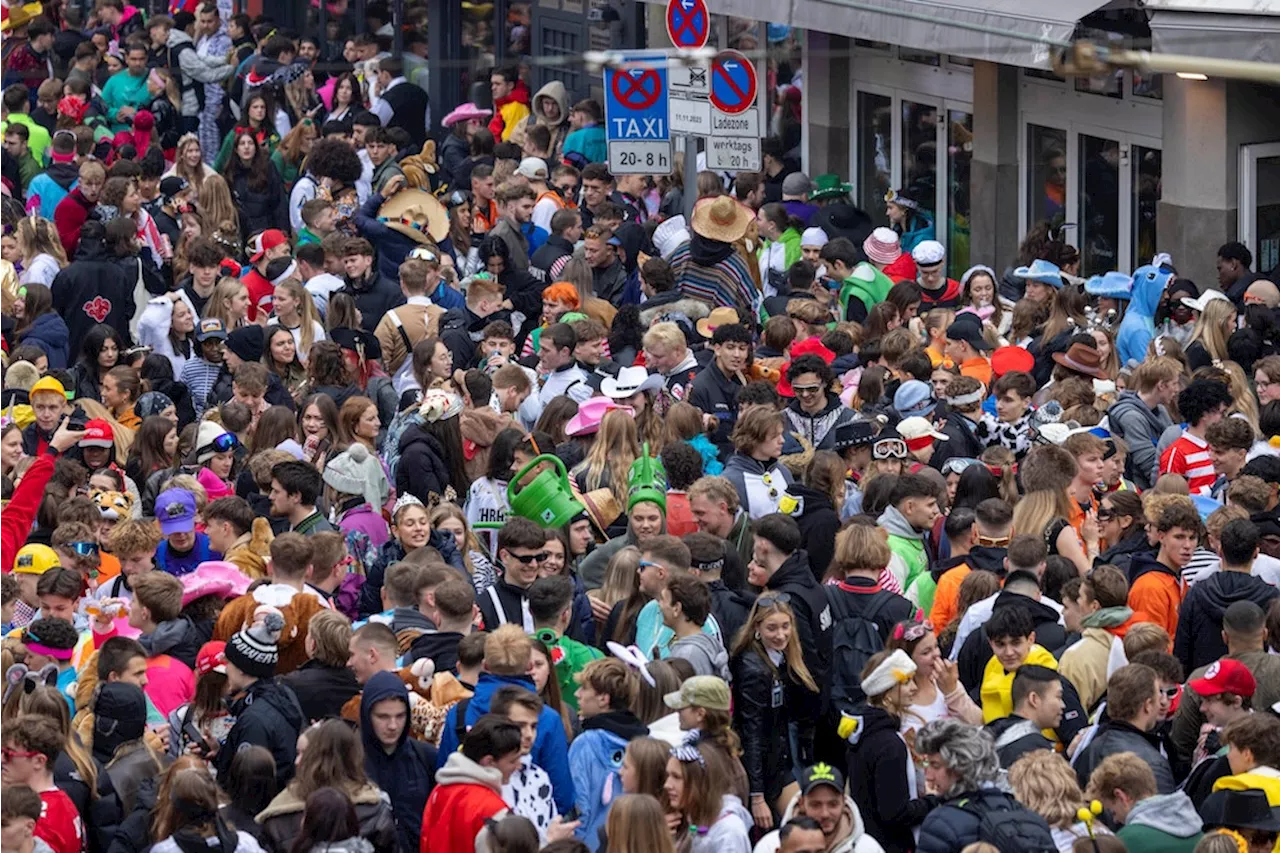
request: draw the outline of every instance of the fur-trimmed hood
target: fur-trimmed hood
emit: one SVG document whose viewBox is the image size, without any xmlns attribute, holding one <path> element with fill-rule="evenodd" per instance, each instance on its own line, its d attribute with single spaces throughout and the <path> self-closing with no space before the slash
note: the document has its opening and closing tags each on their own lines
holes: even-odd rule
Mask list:
<svg viewBox="0 0 1280 853">
<path fill-rule="evenodd" d="M 643 326 L 647 327 L 653 324 L 657 317 L 667 314 L 684 314 L 693 323 L 709 316 L 711 306 L 706 302 L 696 299 L 684 297 L 672 301 L 662 302 L 650 308 L 641 307 L 640 319 Z"/>
</svg>

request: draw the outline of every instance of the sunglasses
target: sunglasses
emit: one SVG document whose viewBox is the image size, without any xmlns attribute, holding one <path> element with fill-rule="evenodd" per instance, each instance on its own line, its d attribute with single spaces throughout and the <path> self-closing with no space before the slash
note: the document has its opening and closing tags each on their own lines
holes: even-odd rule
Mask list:
<svg viewBox="0 0 1280 853">
<path fill-rule="evenodd" d="M 79 541 L 67 543 L 62 547 L 72 552 L 81 557 L 85 557 L 98 556 L 100 551 L 98 543 Z"/>
<path fill-rule="evenodd" d="M 1160 688 L 1160 691 L 1166 699 L 1172 701 L 1178 696 L 1181 691 L 1181 686 L 1175 684 L 1175 686 L 1164 688 Z"/>
<path fill-rule="evenodd" d="M 792 386 L 794 393 L 798 396 L 805 395 L 816 394 L 822 391 L 822 385 L 808 385 L 804 386 L 794 385 Z"/>
<path fill-rule="evenodd" d="M 521 555 L 508 552 L 509 557 L 519 562 L 524 565 L 528 565 L 537 562 L 546 562 L 549 558 L 549 553 L 544 551 L 535 554 Z"/>
<path fill-rule="evenodd" d="M 31 759 L 36 757 L 42 753 L 32 751 L 20 750 L 4 747 L 0 749 L 0 760 L 6 763 L 18 758 Z"/>
<path fill-rule="evenodd" d="M 778 604 L 789 604 L 791 597 L 788 593 L 782 592 L 783 593 L 765 594 L 757 598 L 756 603 L 758 608 L 767 608 L 772 607 Z"/>
<path fill-rule="evenodd" d="M 1098 521 L 1107 521 L 1114 517 L 1114 511 L 1101 508 L 1096 512 L 1096 517 Z"/>
<path fill-rule="evenodd" d="M 410 258 L 418 259 L 430 262 L 434 262 L 439 260 L 438 256 L 433 252 L 426 248 L 420 247 L 412 250 L 409 254 Z"/>
</svg>

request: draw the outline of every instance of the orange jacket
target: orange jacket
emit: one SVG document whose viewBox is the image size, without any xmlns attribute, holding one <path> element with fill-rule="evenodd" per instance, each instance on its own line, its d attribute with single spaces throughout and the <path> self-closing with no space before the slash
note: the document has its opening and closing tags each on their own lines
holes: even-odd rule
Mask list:
<svg viewBox="0 0 1280 853">
<path fill-rule="evenodd" d="M 1136 577 L 1131 586 L 1128 601 L 1129 608 L 1136 612 L 1140 611 L 1146 614 L 1151 622 L 1161 625 L 1172 637 L 1176 635 L 1179 611 L 1185 590 L 1180 577 L 1171 570 L 1150 557 L 1138 555 L 1131 565 Z"/>
<path fill-rule="evenodd" d="M 958 594 L 960 586 L 973 569 L 968 563 L 962 563 L 944 573 L 938 581 L 934 595 L 933 604 L 929 617 L 934 627 L 935 634 L 939 634 L 957 615 Z"/>
</svg>

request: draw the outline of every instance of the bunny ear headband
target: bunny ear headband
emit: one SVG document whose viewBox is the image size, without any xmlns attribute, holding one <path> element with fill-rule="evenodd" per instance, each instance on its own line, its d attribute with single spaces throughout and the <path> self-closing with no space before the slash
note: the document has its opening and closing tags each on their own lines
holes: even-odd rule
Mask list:
<svg viewBox="0 0 1280 853">
<path fill-rule="evenodd" d="M 14 691 L 21 686 L 22 691 L 28 694 L 34 692 L 36 688 L 43 685 L 56 686 L 58 674 L 58 670 L 56 664 L 46 664 L 40 671 L 32 671 L 25 664 L 17 663 L 9 667 L 5 674 L 3 693 L 0 697 L 0 704 L 7 703 Z"/>
<path fill-rule="evenodd" d="M 639 674 L 652 689 L 657 687 L 655 678 L 647 668 L 648 659 L 636 645 L 625 646 L 610 640 L 606 645 L 611 654 L 633 669 L 637 670 Z"/>
</svg>

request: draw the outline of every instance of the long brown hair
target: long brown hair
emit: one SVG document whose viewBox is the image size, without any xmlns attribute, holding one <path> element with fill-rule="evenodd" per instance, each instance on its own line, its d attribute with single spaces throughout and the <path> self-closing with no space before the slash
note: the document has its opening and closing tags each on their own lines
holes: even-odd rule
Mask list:
<svg viewBox="0 0 1280 853">
<path fill-rule="evenodd" d="M 670 750 L 666 742 L 650 737 L 640 737 L 629 742 L 626 748 L 624 760 L 629 759 L 636 772 L 637 790 L 632 793 L 652 796 L 661 800 L 665 798 L 663 787 L 666 780 L 666 765 Z"/>
<path fill-rule="evenodd" d="M 689 825 L 703 828 L 711 826 L 720 814 L 723 798 L 729 792 L 732 775 L 725 763 L 725 757 L 714 747 L 699 743 L 680 747 L 671 751 L 671 759 L 680 764 L 684 778 L 681 804 L 671 804 L 683 815 Z"/>
<path fill-rule="evenodd" d="M 540 693 L 540 697 L 545 705 L 557 712 L 561 719 L 567 738 L 572 739 L 573 734 L 572 727 L 567 708 L 562 698 L 554 660 L 547 646 L 538 637 L 531 637 L 531 643 L 533 651 L 542 654 L 548 662 L 550 673 L 544 688 Z"/>
<path fill-rule="evenodd" d="M 611 853 L 674 853 L 675 849 L 671 835 L 666 826 L 665 812 L 657 795 L 641 794 L 626 794 L 616 799 L 610 807 L 605 829 Z M 666 751 L 664 747 L 664 766 Z"/>
<path fill-rule="evenodd" d="M 352 796 L 368 784 L 364 766 L 364 753 L 360 737 L 343 720 L 329 719 L 307 729 L 303 734 L 307 739 L 307 747 L 297 765 L 296 775 L 287 788 L 298 800 L 304 800 L 321 787 L 334 787 Z"/>
<path fill-rule="evenodd" d="M 748 619 L 739 632 L 733 644 L 732 655 L 736 657 L 752 650 L 762 659 L 776 677 L 778 672 L 760 636 L 759 627 L 764 620 L 776 614 L 784 615 L 790 620 L 792 629 L 783 655 L 791 676 L 814 694 L 820 691 L 804 660 L 800 645 L 794 612 L 790 606 L 776 597 L 762 595 L 753 605 Z"/>
<path fill-rule="evenodd" d="M 192 755 L 182 755 L 161 775 L 151 826 L 152 838 L 158 841 L 168 838 L 177 829 L 180 818 L 175 803 L 174 790 L 176 778 L 190 770 L 197 776 L 209 776 L 206 763 L 199 757 Z M 198 787 L 199 783 L 193 779 L 180 786 L 185 796 Z"/>
</svg>

